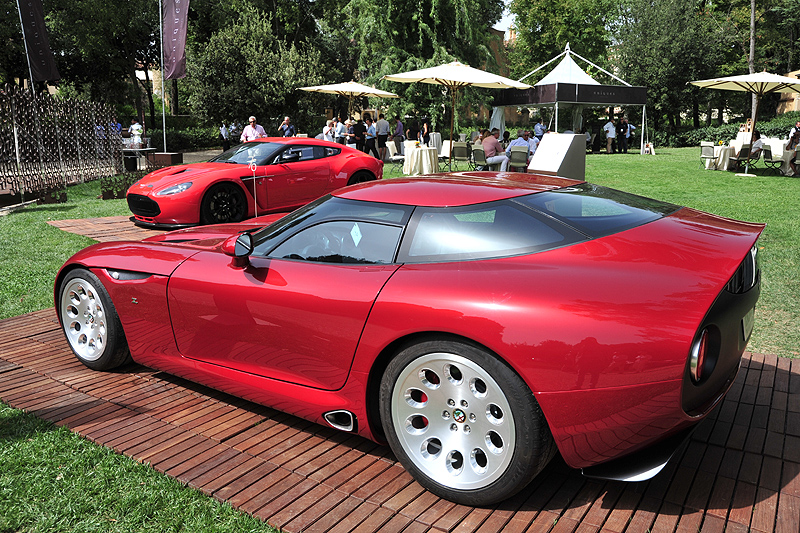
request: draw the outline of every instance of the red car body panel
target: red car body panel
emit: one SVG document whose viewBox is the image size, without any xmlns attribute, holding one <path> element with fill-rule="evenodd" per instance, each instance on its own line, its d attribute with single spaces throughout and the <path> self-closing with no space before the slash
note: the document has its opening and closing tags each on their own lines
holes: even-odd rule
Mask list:
<svg viewBox="0 0 800 533">
<path fill-rule="evenodd" d="M 226 237 L 277 217 L 237 224 L 180 231 L 134 243 L 100 243 L 78 253 L 63 266 L 55 284 L 71 267 L 86 266 L 98 275 L 116 304 L 135 361 L 322 424 L 324 412 L 342 408 L 356 415 L 360 435 L 381 441 L 380 422 L 374 418 L 375 380 L 380 378 L 381 364 L 402 342 L 435 334 L 468 339 L 494 352 L 525 380 L 541 406 L 562 456 L 573 467 L 589 466 L 629 454 L 694 423 L 716 404 L 705 405 L 702 413 L 687 414 L 680 405 L 690 345 L 705 316 L 763 230 L 763 225 L 740 222 L 684 208 L 669 216 L 617 233 L 538 253 L 495 259 L 420 264 L 336 265 L 253 257 L 245 268 L 238 267 L 219 248 Z M 526 175 L 527 187 L 503 182 L 501 173 L 496 184 L 473 184 L 469 175 L 437 179 L 463 182 L 448 188 L 433 180 L 394 180 L 375 186 L 357 185 L 336 193 L 340 197 L 365 201 L 441 206 L 464 205 L 525 194 L 580 183 L 573 180 Z M 108 268 L 151 273 L 146 279 L 122 282 L 108 275 Z"/>
<path fill-rule="evenodd" d="M 212 186 L 221 182 L 232 182 L 245 193 L 248 218 L 273 212 L 285 212 L 301 206 L 327 193 L 347 185 L 350 178 L 357 172 L 366 172 L 374 179 L 383 179 L 383 162 L 362 152 L 346 146 L 315 139 L 293 137 L 289 138 L 267 138 L 249 142 L 254 143 L 272 142 L 296 146 L 327 146 L 342 150 L 338 155 L 307 161 L 299 161 L 257 166 L 254 171 L 246 165 L 217 162 L 195 163 L 168 167 L 151 172 L 129 188 L 126 194 L 144 196 L 156 202 L 160 210 L 158 215 L 151 217 L 134 213 L 135 221 L 149 226 L 180 227 L 200 224 L 202 199 Z M 168 187 L 190 181 L 193 185 L 184 192 L 165 196 L 155 194 Z"/>
</svg>

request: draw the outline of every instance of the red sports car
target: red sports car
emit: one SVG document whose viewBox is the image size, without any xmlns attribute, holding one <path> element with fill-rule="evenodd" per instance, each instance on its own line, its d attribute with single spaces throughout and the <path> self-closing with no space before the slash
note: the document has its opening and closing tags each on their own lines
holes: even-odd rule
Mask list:
<svg viewBox="0 0 800 533">
<path fill-rule="evenodd" d="M 737 221 L 579 181 L 522 173 L 452 173 L 372 182 L 340 189 L 284 217 L 264 217 L 243 223 L 180 230 L 137 242 L 96 244 L 76 254 L 61 269 L 55 283 L 56 310 L 71 349 L 86 366 L 103 370 L 134 361 L 327 425 L 387 443 L 410 473 L 433 493 L 463 504 L 487 505 L 515 494 L 540 472 L 558 450 L 568 464 L 590 476 L 630 481 L 655 476 L 699 420 L 718 404 L 734 380 L 753 327 L 760 282 L 756 243 L 764 225 Z"/>
<path fill-rule="evenodd" d="M 338 188 L 357 183 L 379 179 L 383 177 L 383 162 L 353 148 L 315 139 L 293 137 L 260 139 L 236 146 L 207 162 L 167 167 L 150 173 L 130 187 L 127 193 L 127 201 L 135 223 L 142 226 L 170 229 L 196 225 L 234 222 L 272 212 L 288 212 Z"/>
</svg>

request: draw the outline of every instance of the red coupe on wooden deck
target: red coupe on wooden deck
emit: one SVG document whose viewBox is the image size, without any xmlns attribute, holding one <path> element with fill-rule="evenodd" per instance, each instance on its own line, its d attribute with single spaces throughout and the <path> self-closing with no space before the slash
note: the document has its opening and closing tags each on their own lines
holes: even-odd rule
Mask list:
<svg viewBox="0 0 800 533">
<path fill-rule="evenodd" d="M 242 223 L 186 229 L 136 242 L 100 243 L 77 253 L 64 265 L 55 282 L 55 307 L 71 348 L 86 365 L 103 371 L 133 360 L 323 424 L 388 443 L 405 467 L 429 490 L 459 503 L 483 506 L 507 498 L 525 487 L 558 451 L 567 463 L 591 476 L 631 481 L 655 476 L 699 420 L 718 404 L 735 378 L 754 324 L 754 311 L 760 290 L 757 240 L 764 225 L 741 222 L 575 180 L 515 173 L 457 173 L 371 182 L 340 189 L 284 217 L 272 216 Z"/>
</svg>

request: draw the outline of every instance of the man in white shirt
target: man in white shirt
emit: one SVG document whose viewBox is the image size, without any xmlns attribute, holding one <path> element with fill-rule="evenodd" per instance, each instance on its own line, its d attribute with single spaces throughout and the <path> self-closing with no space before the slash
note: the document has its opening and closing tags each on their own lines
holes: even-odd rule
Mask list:
<svg viewBox="0 0 800 533">
<path fill-rule="evenodd" d="M 535 153 L 537 148 L 540 141 L 538 138 L 529 131 L 526 131 L 528 136 L 528 140 L 530 151 L 530 157 L 532 158 Z"/>
<path fill-rule="evenodd" d="M 249 125 L 245 127 L 241 135 L 240 140 L 244 142 L 268 136 L 262 126 L 258 125 L 254 116 L 250 116 L 248 120 L 249 121 Z"/>
<path fill-rule="evenodd" d="M 612 154 L 612 145 L 616 137 L 616 127 L 613 120 L 609 120 L 602 129 L 606 132 L 607 144 L 607 153 Z"/>
</svg>

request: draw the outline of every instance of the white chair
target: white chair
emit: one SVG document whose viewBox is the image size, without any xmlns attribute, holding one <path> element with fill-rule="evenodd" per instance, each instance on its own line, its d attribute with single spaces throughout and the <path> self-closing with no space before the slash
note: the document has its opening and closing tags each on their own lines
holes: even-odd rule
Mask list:
<svg viewBox="0 0 800 533">
<path fill-rule="evenodd" d="M 450 150 L 451 140 L 443 140 L 439 153 L 440 170 L 448 167 L 450 159 Z"/>
<path fill-rule="evenodd" d="M 711 161 L 717 160 L 714 152 L 714 146 L 712 142 L 708 141 L 702 141 L 701 144 L 701 164 L 701 168 L 711 169 Z"/>
<path fill-rule="evenodd" d="M 511 146 L 510 151 L 510 156 L 508 166 L 509 169 L 522 168 L 523 172 L 527 172 L 529 147 L 527 146 Z"/>
<path fill-rule="evenodd" d="M 405 156 L 397 154 L 397 148 L 395 142 L 388 142 L 387 146 L 389 154 L 389 161 L 392 165 L 392 167 L 397 169 L 402 170 L 402 166 L 405 160 Z"/>
</svg>

